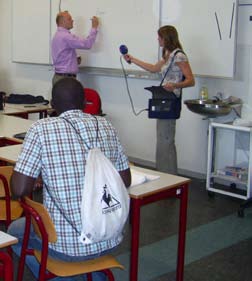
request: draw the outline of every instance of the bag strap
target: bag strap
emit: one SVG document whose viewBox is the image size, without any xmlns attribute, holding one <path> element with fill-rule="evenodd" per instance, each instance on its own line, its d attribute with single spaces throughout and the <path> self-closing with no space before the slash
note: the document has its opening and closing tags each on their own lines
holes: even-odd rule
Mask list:
<svg viewBox="0 0 252 281">
<path fill-rule="evenodd" d="M 90 151 L 91 147 L 84 141 L 83 140 L 79 132 L 72 123 L 73 122 L 71 122 L 67 119 L 63 117 L 59 117 L 65 120 L 74 130 L 75 131 L 77 136 L 78 136 L 78 139 L 82 147 L 83 145 L 83 143 L 87 146 Z M 96 146 L 97 148 L 98 138 L 98 134 L 99 128 L 98 121 L 96 117 L 97 116 L 92 116 L 95 118 L 96 122 Z"/>
<path fill-rule="evenodd" d="M 164 75 L 162 80 L 160 84 L 161 87 L 162 85 L 162 84 L 169 70 L 170 70 L 176 56 L 176 54 L 180 52 L 184 54 L 184 52 L 183 51 L 179 49 L 180 50 L 175 51 L 175 52 L 172 58 L 170 63 L 167 68 L 165 75 Z"/>
</svg>

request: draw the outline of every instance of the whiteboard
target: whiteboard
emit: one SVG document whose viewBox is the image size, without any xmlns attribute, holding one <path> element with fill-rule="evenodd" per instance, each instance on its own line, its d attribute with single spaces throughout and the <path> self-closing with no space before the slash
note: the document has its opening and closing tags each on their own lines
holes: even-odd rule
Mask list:
<svg viewBox="0 0 252 281">
<path fill-rule="evenodd" d="M 45 64 L 51 64 L 51 40 L 56 30 L 55 18 L 59 10 L 59 6 L 61 2 L 61 10 L 67 10 L 71 13 L 74 20 L 74 28 L 72 32 L 84 37 L 88 35 L 91 25 L 90 19 L 94 14 L 100 18 L 100 25 L 97 40 L 91 50 L 77 51 L 82 57 L 82 66 L 91 69 L 101 68 L 104 74 L 108 73 L 121 75 L 121 70 L 119 46 L 123 44 L 127 46 L 130 54 L 150 63 L 158 61 L 160 51 L 157 38 L 157 31 L 160 25 L 172 24 L 177 28 L 181 42 L 188 57 L 194 74 L 206 76 L 232 78 L 235 70 L 235 60 L 238 0 L 130 0 L 124 1 L 118 0 L 12 0 L 12 61 L 17 62 Z M 126 70 L 142 70 L 136 66 L 124 63 Z M 218 15 L 218 26 L 216 19 Z"/>
<path fill-rule="evenodd" d="M 181 42 L 185 52 L 188 56 L 192 70 L 195 75 L 232 78 L 235 70 L 235 60 L 236 40 L 238 0 L 234 0 L 175 0 L 161 0 L 162 11 L 161 18 L 161 24 L 172 24 L 177 28 Z"/>
<path fill-rule="evenodd" d="M 61 0 L 61 11 L 66 10 L 70 12 L 74 21 L 74 27 L 71 32 L 86 38 L 91 27 L 91 16 L 99 16 L 100 24 L 98 36 L 94 46 L 91 50 L 78 50 L 78 54 L 82 56 L 82 66 L 121 69 L 119 46 L 123 44 L 127 46 L 131 54 L 151 62 L 156 62 L 158 58 L 158 48 L 157 31 L 159 27 L 159 0 L 93 0 L 89 1 L 79 0 Z M 51 33 L 53 37 L 56 30 L 55 18 L 59 10 L 59 1 L 52 1 L 51 24 Z M 128 65 L 124 63 L 125 69 L 139 69 L 136 65 Z"/>
<path fill-rule="evenodd" d="M 50 37 L 49 37 L 51 25 L 50 20 L 50 0 L 12 0 L 12 61 L 17 62 L 33 63 L 44 64 L 50 64 L 50 50 L 49 45 L 50 41 Z"/>
</svg>

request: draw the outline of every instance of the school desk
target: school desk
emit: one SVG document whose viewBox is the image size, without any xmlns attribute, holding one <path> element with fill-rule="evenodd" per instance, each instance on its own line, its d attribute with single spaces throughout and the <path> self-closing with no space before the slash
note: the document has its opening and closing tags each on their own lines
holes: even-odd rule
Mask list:
<svg viewBox="0 0 252 281">
<path fill-rule="evenodd" d="M 177 262 L 176 277 L 176 281 L 183 281 L 184 266 L 185 246 L 186 230 L 187 210 L 188 190 L 188 186 L 190 182 L 190 179 L 165 173 L 161 173 L 156 171 L 140 168 L 134 166 L 134 169 L 142 173 L 159 176 L 159 178 L 154 180 L 148 181 L 138 185 L 129 188 L 129 192 L 131 200 L 131 222 L 132 226 L 131 231 L 131 248 L 130 271 L 130 281 L 138 281 L 139 236 L 140 230 L 140 212 L 142 206 L 164 199 L 171 198 L 177 198 L 180 202 L 179 220 L 178 239 Z"/>
<path fill-rule="evenodd" d="M 0 277 L 3 277 L 5 281 L 12 281 L 13 279 L 13 265 L 12 260 L 10 256 L 7 252 L 0 250 Z M 2 231 L 0 231 L 0 249 L 4 248 L 17 243 L 18 242 L 17 238 L 14 237 Z"/>
<path fill-rule="evenodd" d="M 47 117 L 47 113 L 49 109 L 51 109 L 50 105 L 36 104 L 14 104 L 6 103 L 3 110 L 0 111 L 0 113 L 7 115 L 15 116 L 25 118 L 23 119 L 28 119 L 30 113 L 39 113 L 39 119 Z"/>
</svg>

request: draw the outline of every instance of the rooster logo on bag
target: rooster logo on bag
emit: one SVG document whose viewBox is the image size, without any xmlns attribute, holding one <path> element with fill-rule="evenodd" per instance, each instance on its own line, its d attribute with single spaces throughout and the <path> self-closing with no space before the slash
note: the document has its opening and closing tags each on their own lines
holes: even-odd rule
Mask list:
<svg viewBox="0 0 252 281">
<path fill-rule="evenodd" d="M 116 211 L 116 210 L 121 208 L 121 203 L 114 197 L 110 194 L 109 190 L 107 185 L 105 184 L 103 187 L 103 193 L 101 201 L 102 207 L 102 213 L 104 214 Z"/>
</svg>

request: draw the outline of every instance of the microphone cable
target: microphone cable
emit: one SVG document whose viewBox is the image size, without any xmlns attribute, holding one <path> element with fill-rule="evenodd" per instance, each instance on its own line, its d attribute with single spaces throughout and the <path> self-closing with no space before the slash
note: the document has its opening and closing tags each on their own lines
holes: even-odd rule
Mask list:
<svg viewBox="0 0 252 281">
<path fill-rule="evenodd" d="M 134 105 L 130 92 L 128 83 L 127 74 L 124 67 L 122 59 L 123 56 L 121 54 L 120 58 L 120 62 L 122 67 L 123 72 L 126 85 L 127 92 L 130 102 L 132 111 L 135 116 L 137 116 L 143 112 L 144 111 L 148 111 L 148 109 L 143 109 L 138 112 L 135 111 Z"/>
<path fill-rule="evenodd" d="M 58 7 L 60 13 L 61 11 L 61 0 L 59 0 L 59 4 Z"/>
</svg>

